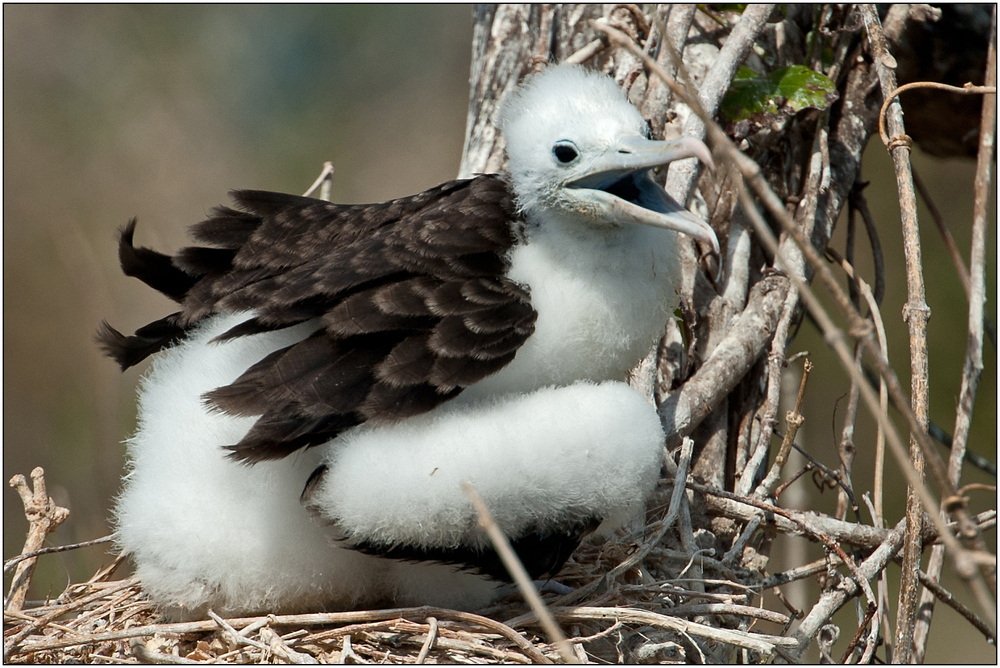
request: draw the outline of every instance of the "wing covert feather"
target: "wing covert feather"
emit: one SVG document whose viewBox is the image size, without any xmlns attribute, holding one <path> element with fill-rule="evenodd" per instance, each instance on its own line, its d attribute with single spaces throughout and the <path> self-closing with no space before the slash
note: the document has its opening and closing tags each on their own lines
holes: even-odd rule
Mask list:
<svg viewBox="0 0 1000 668">
<path fill-rule="evenodd" d="M 317 319 L 321 328 L 305 340 L 271 354 L 248 368 L 234 383 L 205 394 L 214 409 L 237 416 L 260 416 L 248 435 L 231 447 L 233 457 L 248 463 L 285 456 L 297 449 L 325 442 L 345 429 L 367 421 L 391 421 L 426 412 L 509 363 L 534 328 L 535 317 L 527 290 L 505 278 L 509 251 L 519 240 L 521 222 L 505 182 L 499 176 L 480 176 L 470 180 L 450 182 L 415 196 L 372 205 L 338 205 L 310 198 L 259 191 L 236 191 L 233 207 L 216 207 L 209 219 L 192 226 L 194 239 L 212 246 L 183 248 L 168 266 L 160 255 L 145 251 L 151 268 L 132 271 L 155 287 L 164 286 L 177 298 L 178 286 L 185 286 L 181 312 L 171 321 L 186 329 L 215 313 L 253 311 L 254 317 L 220 336 L 220 340 L 270 331 Z M 132 258 L 130 228 L 125 255 Z M 168 274 L 158 282 L 157 269 Z"/>
</svg>

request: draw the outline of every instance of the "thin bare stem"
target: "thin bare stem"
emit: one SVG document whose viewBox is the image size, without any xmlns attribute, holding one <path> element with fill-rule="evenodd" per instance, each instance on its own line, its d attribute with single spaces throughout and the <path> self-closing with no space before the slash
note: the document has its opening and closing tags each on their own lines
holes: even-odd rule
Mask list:
<svg viewBox="0 0 1000 668">
<path fill-rule="evenodd" d="M 643 625 L 666 629 L 678 633 L 684 633 L 757 651 L 766 656 L 772 655 L 777 647 L 791 648 L 797 644 L 791 639 L 779 636 L 743 632 L 727 629 L 721 629 L 644 610 L 616 607 L 554 607 L 551 611 L 557 618 L 567 621 L 581 621 L 610 620 Z M 533 623 L 536 619 L 534 613 L 530 613 L 507 621 L 508 625 L 515 628 Z"/>
<path fill-rule="evenodd" d="M 332 162 L 326 160 L 320 174 L 310 187 L 305 192 L 303 196 L 308 197 L 318 189 L 320 189 L 319 199 L 329 202 L 330 196 L 330 187 L 335 170 Z"/>
<path fill-rule="evenodd" d="M 97 545 L 110 543 L 114 541 L 114 535 L 109 535 L 100 538 L 73 544 L 44 548 L 40 549 L 8 559 L 4 563 L 3 572 L 6 573 L 12 568 L 24 560 L 48 554 L 63 552 Z"/>
<path fill-rule="evenodd" d="M 473 504 L 479 517 L 481 525 L 489 537 L 496 551 L 524 597 L 538 617 L 541 625 L 557 649 L 565 663 L 574 663 L 575 655 L 564 634 L 549 612 L 526 570 L 493 518 L 488 508 L 472 485 L 466 482 L 462 486 L 463 491 Z"/>
<path fill-rule="evenodd" d="M 955 610 L 981 632 L 991 644 L 996 645 L 996 635 L 994 630 L 966 606 L 956 599 L 933 578 L 926 573 L 918 570 L 918 579 L 928 592 Z"/>
<path fill-rule="evenodd" d="M 749 494 L 757 473 L 766 462 L 772 435 L 777 422 L 776 417 L 780 400 L 781 378 L 782 370 L 787 364 L 784 353 L 791 325 L 795 317 L 798 304 L 798 293 L 794 286 L 787 293 L 771 345 L 768 361 L 768 373 L 766 399 L 760 413 L 760 432 L 752 454 L 736 486 L 737 493 L 744 495 Z"/>
<path fill-rule="evenodd" d="M 807 358 L 803 367 L 799 390 L 793 409 L 786 413 L 786 422 L 787 428 L 777 455 L 773 464 L 764 480 L 755 491 L 753 495 L 759 498 L 764 498 L 772 491 L 778 480 L 799 429 L 805 420 L 801 413 L 801 408 L 807 382 L 813 365 Z"/>
<path fill-rule="evenodd" d="M 415 662 L 417 664 L 423 664 L 433 647 L 438 635 L 438 624 L 437 619 L 432 616 L 427 619 L 429 628 L 426 640 L 419 653 Z"/>
<path fill-rule="evenodd" d="M 980 131 L 980 139 L 974 187 L 974 206 L 970 260 L 971 266 L 967 286 L 969 303 L 967 347 L 949 461 L 949 479 L 955 487 L 959 486 L 962 464 L 965 456 L 978 382 L 983 368 L 982 355 L 985 313 L 985 260 L 987 225 L 987 209 L 996 120 L 996 95 L 984 95 Z M 914 634 L 914 652 L 916 660 L 923 661 L 933 613 L 935 591 L 923 581 L 925 589 L 920 600 L 920 614 Z M 994 7 L 984 83 L 995 88 L 996 80 L 996 8 Z M 939 580 L 944 560 L 943 547 L 934 546 L 927 563 L 927 581 Z M 995 592 L 995 570 L 991 584 Z"/>
<path fill-rule="evenodd" d="M 866 609 L 865 615 L 857 630 L 855 635 L 852 639 L 845 651 L 840 661 L 841 664 L 846 664 L 853 653 L 861 638 L 864 634 L 865 629 L 874 616 L 878 609 L 876 605 L 869 604 Z"/>
<path fill-rule="evenodd" d="M 913 82 L 894 88 L 885 97 L 879 116 L 879 134 L 884 144 L 889 145 L 891 141 L 886 130 L 886 124 L 887 110 L 898 95 L 908 90 L 920 88 L 931 88 L 961 94 L 996 94 L 997 90 L 995 85 L 989 86 L 975 86 L 971 84 L 965 84 L 963 88 L 936 82 L 924 81 L 922 82 Z"/>
<path fill-rule="evenodd" d="M 673 526 L 679 513 L 683 494 L 693 451 L 694 441 L 689 438 L 684 438 L 681 448 L 667 515 L 665 516 L 657 533 L 638 550 L 608 573 L 605 579 L 610 582 L 641 562 L 662 540 L 665 535 Z"/>
<path fill-rule="evenodd" d="M 598 38 L 588 43 L 563 61 L 564 64 L 582 64 L 603 50 L 607 47 L 606 41 Z"/>
<path fill-rule="evenodd" d="M 892 59 L 882 31 L 880 19 L 873 5 L 861 6 L 877 73 L 885 100 L 879 115 L 879 132 L 892 157 L 897 183 L 902 226 L 908 300 L 904 308 L 904 319 L 908 324 L 910 351 L 911 403 L 920 431 L 926 431 L 929 414 L 929 365 L 927 349 L 927 322 L 931 313 L 926 303 L 915 193 L 909 157 L 911 140 L 906 136 L 894 70 L 889 64 Z M 922 508 L 915 489 L 907 491 L 906 515 L 907 531 L 903 552 L 896 631 L 897 661 L 909 664 L 918 602 L 918 586 L 916 574 L 921 554 L 920 531 Z M 910 458 L 920 478 L 924 477 L 924 458 L 916 439 L 911 437 Z"/>
</svg>

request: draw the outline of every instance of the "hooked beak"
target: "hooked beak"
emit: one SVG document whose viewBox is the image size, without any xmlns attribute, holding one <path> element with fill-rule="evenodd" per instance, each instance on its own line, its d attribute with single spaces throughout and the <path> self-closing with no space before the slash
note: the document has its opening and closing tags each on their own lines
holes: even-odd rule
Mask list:
<svg viewBox="0 0 1000 668">
<path fill-rule="evenodd" d="M 568 194 L 575 192 L 582 209 L 594 211 L 600 218 L 618 223 L 631 223 L 663 228 L 679 232 L 706 243 L 718 254 L 719 248 L 717 237 L 709 225 L 686 210 L 653 181 L 649 173 L 650 169 L 679 159 L 696 157 L 714 171 L 711 154 L 704 142 L 691 137 L 670 141 L 656 141 L 638 137 L 627 137 L 622 139 L 591 165 L 585 174 L 568 182 Z"/>
</svg>

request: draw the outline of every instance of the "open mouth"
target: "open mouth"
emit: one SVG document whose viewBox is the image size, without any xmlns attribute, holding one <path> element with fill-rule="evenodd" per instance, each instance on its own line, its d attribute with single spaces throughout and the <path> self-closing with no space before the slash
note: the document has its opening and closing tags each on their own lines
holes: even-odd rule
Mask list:
<svg viewBox="0 0 1000 668">
<path fill-rule="evenodd" d="M 673 212 L 671 208 L 664 209 L 663 198 L 655 195 L 652 191 L 656 188 L 662 189 L 653 182 L 648 169 L 613 169 L 605 172 L 591 174 L 567 184 L 570 188 L 589 195 L 593 199 L 606 202 L 615 202 L 615 207 L 620 211 L 637 207 L 650 212 L 659 213 Z"/>
<path fill-rule="evenodd" d="M 630 223 L 669 229 L 688 235 L 707 244 L 718 254 L 719 248 L 717 237 L 709 225 L 692 214 L 668 195 L 662 187 L 653 181 L 648 169 L 625 170 L 618 168 L 601 173 L 591 174 L 568 184 L 569 189 L 578 192 L 580 197 L 587 202 L 587 208 L 595 207 L 601 211 L 600 218 L 621 223 Z"/>
<path fill-rule="evenodd" d="M 636 181 L 634 172 L 614 182 L 609 186 L 602 188 L 597 188 L 614 196 L 639 206 L 644 206 L 640 201 L 641 191 Z"/>
<path fill-rule="evenodd" d="M 719 253 L 718 239 L 711 227 L 688 211 L 665 192 L 664 188 L 653 180 L 650 170 L 678 159 L 695 157 L 710 167 L 714 167 L 709 149 L 699 140 L 690 138 L 668 141 L 654 141 L 639 137 L 626 137 L 618 140 L 616 147 L 607 150 L 578 177 L 567 182 L 564 193 L 575 202 L 576 209 L 602 221 L 619 224 L 636 224 L 672 230 L 684 234 L 708 244 L 714 252 Z"/>
<path fill-rule="evenodd" d="M 643 203 L 644 190 L 641 183 L 648 180 L 647 175 L 648 170 L 644 169 L 632 170 L 628 169 L 614 169 L 604 172 L 593 173 L 567 183 L 568 187 L 579 190 L 599 191 L 643 208 L 650 208 L 648 203 Z"/>
</svg>

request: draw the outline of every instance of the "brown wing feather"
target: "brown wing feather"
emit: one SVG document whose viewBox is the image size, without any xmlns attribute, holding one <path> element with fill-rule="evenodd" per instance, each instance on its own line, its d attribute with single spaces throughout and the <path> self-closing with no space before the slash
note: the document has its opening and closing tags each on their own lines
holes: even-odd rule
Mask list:
<svg viewBox="0 0 1000 668">
<path fill-rule="evenodd" d="M 320 318 L 321 329 L 305 340 L 274 353 L 248 368 L 235 382 L 205 395 L 211 406 L 230 415 L 261 416 L 241 442 L 230 447 L 235 458 L 249 463 L 286 456 L 299 448 L 323 443 L 349 427 L 370 420 L 385 422 L 426 412 L 509 363 L 533 330 L 536 316 L 525 289 L 505 279 L 508 251 L 516 241 L 518 219 L 508 187 L 499 176 L 481 176 L 471 180 L 450 182 L 412 197 L 371 205 L 343 206 L 303 197 L 256 191 L 234 192 L 235 207 L 218 207 L 211 218 L 193 227 L 194 238 L 214 248 L 183 248 L 170 265 L 170 289 L 190 279 L 182 301 L 183 310 L 170 321 L 185 329 L 215 313 L 253 310 L 256 316 L 219 337 L 224 339 L 277 329 Z M 148 339 L 127 361 L 156 351 Z M 145 275 L 165 266 L 160 255 L 148 255 L 153 265 Z"/>
</svg>

